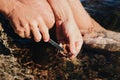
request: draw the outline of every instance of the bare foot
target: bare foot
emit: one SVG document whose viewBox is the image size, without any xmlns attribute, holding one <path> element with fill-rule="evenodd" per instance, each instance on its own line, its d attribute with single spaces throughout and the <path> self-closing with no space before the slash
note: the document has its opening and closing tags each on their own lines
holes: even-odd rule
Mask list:
<svg viewBox="0 0 120 80">
<path fill-rule="evenodd" d="M 71 53 L 75 54 L 74 55 L 73 57 L 76 57 L 78 52 L 79 52 L 83 43 L 82 37 L 80 32 L 79 29 L 76 24 L 72 13 L 69 5 L 67 1 L 65 0 L 48 0 L 48 1 L 50 4 L 54 12 L 55 17 L 56 21 L 56 29 L 57 37 L 58 41 L 63 43 L 67 43 L 69 44 Z"/>
<path fill-rule="evenodd" d="M 38 42 L 40 41 L 43 36 L 43 40 L 47 42 L 49 39 L 49 32 L 48 34 L 49 30 L 48 29 L 52 27 L 55 21 L 54 19 L 54 15 L 47 1 L 45 0 L 17 0 L 15 7 L 9 15 L 9 17 L 8 17 L 13 26 L 14 31 L 21 37 L 24 38 L 29 38 L 31 37 L 31 33 L 30 35 L 31 31 L 35 41 Z"/>
</svg>

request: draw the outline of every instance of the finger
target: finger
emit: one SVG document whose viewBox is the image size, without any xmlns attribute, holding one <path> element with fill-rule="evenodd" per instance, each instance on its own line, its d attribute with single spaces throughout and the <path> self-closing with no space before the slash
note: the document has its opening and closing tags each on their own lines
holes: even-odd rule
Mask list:
<svg viewBox="0 0 120 80">
<path fill-rule="evenodd" d="M 30 28 L 28 24 L 25 24 L 24 28 L 25 32 L 25 37 L 27 38 L 31 38 L 30 33 Z"/>
<path fill-rule="evenodd" d="M 80 51 L 83 43 L 81 40 L 81 42 L 79 41 L 75 41 L 74 39 L 70 39 L 70 50 L 73 55 L 72 56 L 72 57 L 76 57 Z"/>
<path fill-rule="evenodd" d="M 82 47 L 83 41 L 82 37 L 79 32 L 79 35 L 75 34 L 77 35 L 73 35 L 72 33 L 68 35 L 70 35 L 69 41 L 70 47 L 70 49 L 71 53 L 75 55 L 72 56 L 76 57 L 80 51 Z"/>
<path fill-rule="evenodd" d="M 83 42 L 82 38 L 80 41 L 76 41 L 75 46 L 76 44 L 76 53 L 79 53 L 81 49 Z M 78 54 L 74 55 L 77 56 L 77 55 Z"/>
<path fill-rule="evenodd" d="M 61 26 L 62 22 L 63 21 L 56 21 L 56 36 L 59 43 L 62 43 L 63 37 L 62 33 L 63 34 L 62 30 L 63 32 L 62 28 L 62 24 Z"/>
<path fill-rule="evenodd" d="M 29 22 L 27 22 L 23 19 L 22 18 L 21 27 L 22 25 L 24 29 L 24 33 L 26 38 L 30 38 L 30 27 L 28 23 Z"/>
<path fill-rule="evenodd" d="M 21 26 L 23 26 L 24 30 L 24 34 L 26 38 L 30 38 L 30 27 L 26 21 L 24 20 L 22 20 Z"/>
<path fill-rule="evenodd" d="M 70 51 L 73 55 L 74 56 L 75 56 L 77 52 L 75 46 L 75 41 L 72 36 L 70 36 L 69 41 L 70 47 Z"/>
<path fill-rule="evenodd" d="M 33 35 L 35 41 L 38 42 L 40 41 L 42 37 L 38 28 L 38 25 L 36 21 L 32 21 L 30 25 L 31 27 L 30 26 L 31 30 L 31 31 Z"/>
<path fill-rule="evenodd" d="M 45 23 L 42 18 L 39 18 L 39 26 L 38 26 L 41 33 L 43 37 L 43 40 L 46 42 L 48 42 L 50 38 L 49 33 L 49 31 Z"/>
<path fill-rule="evenodd" d="M 69 40 L 70 50 L 74 57 L 76 57 L 80 50 L 83 42 L 81 34 L 76 24 L 75 25 L 75 21 L 71 20 L 73 21 L 69 21 L 63 24 L 65 25 L 62 25 L 66 27 L 66 31 L 68 32 L 66 32 L 69 38 L 68 37 Z M 73 17 L 73 19 L 74 19 L 74 18 Z"/>
<path fill-rule="evenodd" d="M 13 26 L 15 27 L 13 28 L 15 33 L 17 33 L 21 38 L 25 38 L 24 30 L 23 26 L 20 25 L 20 21 L 19 23 L 17 20 L 15 21 Z"/>
<path fill-rule="evenodd" d="M 18 30 L 14 32 L 17 33 L 21 38 L 25 38 L 24 30 L 20 31 L 22 30 L 18 31 Z"/>
</svg>

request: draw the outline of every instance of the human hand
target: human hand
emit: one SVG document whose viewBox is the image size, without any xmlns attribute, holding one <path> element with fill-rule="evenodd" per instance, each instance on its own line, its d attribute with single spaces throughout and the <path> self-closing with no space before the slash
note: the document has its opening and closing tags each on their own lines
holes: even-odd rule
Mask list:
<svg viewBox="0 0 120 80">
<path fill-rule="evenodd" d="M 9 17 L 8 17 L 13 26 L 13 28 L 16 34 L 17 33 L 20 37 L 25 38 L 31 38 L 31 32 L 33 36 L 35 41 L 38 42 L 40 41 L 43 36 L 43 39 L 46 43 L 49 39 L 49 31 L 48 29 L 52 27 L 55 21 L 54 20 L 54 16 L 52 11 L 47 1 L 45 0 L 18 0 L 14 9 L 9 15 Z"/>
<path fill-rule="evenodd" d="M 52 8 L 53 9 L 56 21 L 56 33 L 58 41 L 58 42 L 63 43 L 68 43 L 70 48 L 70 52 L 74 55 L 71 57 L 76 57 L 81 48 L 81 47 L 83 43 L 82 37 L 78 27 L 77 26 L 77 25 L 74 19 L 72 12 L 68 3 L 66 0 L 48 0 L 48 1 Z"/>
</svg>

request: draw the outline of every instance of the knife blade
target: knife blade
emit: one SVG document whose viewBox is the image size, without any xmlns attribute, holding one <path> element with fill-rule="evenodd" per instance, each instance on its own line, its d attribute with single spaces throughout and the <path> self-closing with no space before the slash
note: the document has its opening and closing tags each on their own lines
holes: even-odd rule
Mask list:
<svg viewBox="0 0 120 80">
<path fill-rule="evenodd" d="M 59 44 L 54 41 L 55 40 L 50 39 L 48 42 L 52 45 L 58 49 L 62 51 L 64 51 L 64 50 Z"/>
</svg>

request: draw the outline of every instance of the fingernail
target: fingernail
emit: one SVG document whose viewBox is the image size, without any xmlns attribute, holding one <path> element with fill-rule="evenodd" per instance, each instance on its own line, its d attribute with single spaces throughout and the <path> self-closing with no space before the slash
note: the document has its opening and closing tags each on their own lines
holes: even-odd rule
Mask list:
<svg viewBox="0 0 120 80">
<path fill-rule="evenodd" d="M 48 42 L 49 40 L 50 39 L 45 39 L 44 42 Z"/>
</svg>

